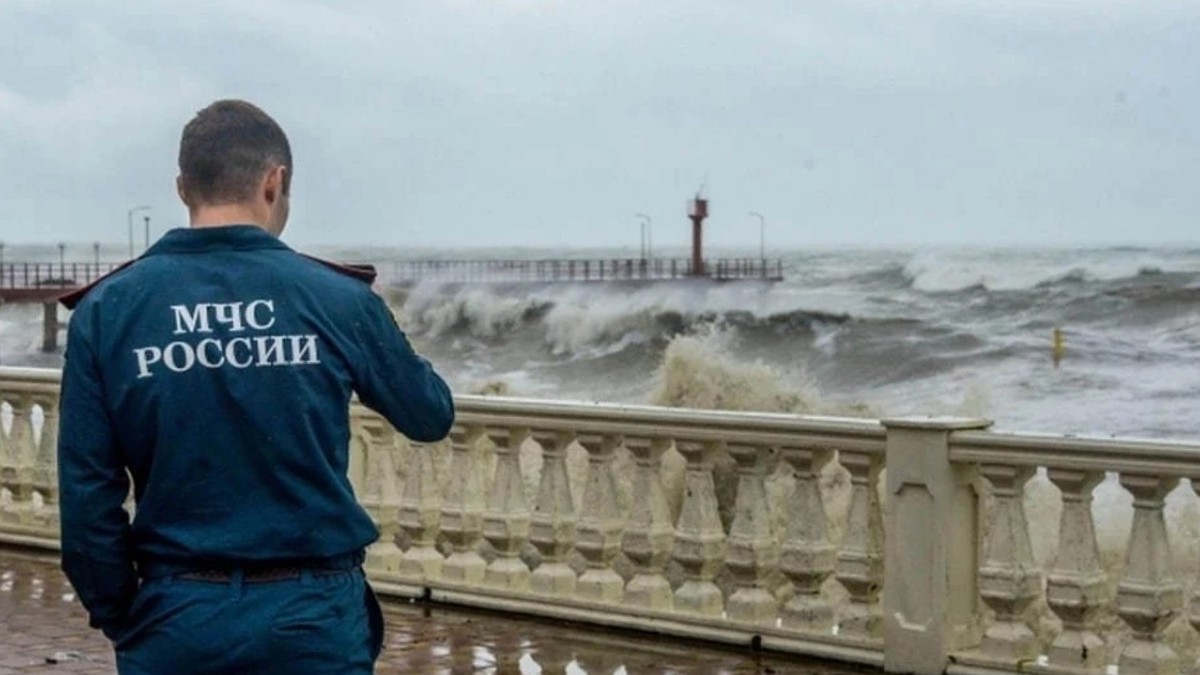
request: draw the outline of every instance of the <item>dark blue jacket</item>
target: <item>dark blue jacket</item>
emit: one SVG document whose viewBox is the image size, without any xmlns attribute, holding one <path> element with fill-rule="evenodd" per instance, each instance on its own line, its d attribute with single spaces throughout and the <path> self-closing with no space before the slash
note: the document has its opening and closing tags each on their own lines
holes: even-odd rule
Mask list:
<svg viewBox="0 0 1200 675">
<path fill-rule="evenodd" d="M 351 391 L 413 441 L 436 441 L 448 434 L 454 415 L 450 390 L 428 363 L 414 353 L 385 304 L 361 276 L 303 256 L 257 226 L 171 230 L 139 260 L 105 279 L 78 299 L 69 326 L 62 385 L 58 459 L 63 567 L 95 625 L 111 635 L 119 627 L 138 584 L 137 567 L 277 561 L 330 557 L 358 551 L 377 538 L 377 530 L 356 499 L 347 475 Z M 137 513 L 131 522 L 122 507 L 129 490 L 128 472 L 134 487 Z"/>
</svg>

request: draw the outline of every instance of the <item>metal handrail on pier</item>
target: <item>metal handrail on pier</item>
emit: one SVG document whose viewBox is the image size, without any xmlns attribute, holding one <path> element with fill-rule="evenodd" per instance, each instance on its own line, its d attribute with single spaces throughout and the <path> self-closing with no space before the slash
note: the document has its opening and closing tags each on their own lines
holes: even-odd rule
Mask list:
<svg viewBox="0 0 1200 675">
<path fill-rule="evenodd" d="M 123 263 L 54 263 L 50 262 L 36 263 L 21 262 L 0 264 L 0 291 L 11 290 L 64 289 L 88 285 L 119 267 Z"/>
<path fill-rule="evenodd" d="M 458 283 L 555 283 L 705 279 L 717 281 L 752 280 L 782 281 L 782 261 L 756 258 L 737 258 L 706 261 L 698 270 L 691 259 L 625 258 L 619 259 L 462 260 L 438 260 L 396 261 L 379 267 L 390 272 L 389 281 L 402 284 L 423 281 Z"/>
</svg>

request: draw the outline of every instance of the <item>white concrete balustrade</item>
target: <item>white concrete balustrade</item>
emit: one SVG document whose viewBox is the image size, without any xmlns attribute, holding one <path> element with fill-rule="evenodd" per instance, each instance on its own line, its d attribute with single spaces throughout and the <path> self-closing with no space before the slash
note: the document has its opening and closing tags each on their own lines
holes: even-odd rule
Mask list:
<svg viewBox="0 0 1200 675">
<path fill-rule="evenodd" d="M 881 666 L 892 672 L 981 674 L 1006 672 L 1155 674 L 1200 672 L 1200 597 L 1171 554 L 1171 543 L 1196 550 L 1196 529 L 1165 518 L 1166 498 L 1196 500 L 1195 494 L 1179 492 L 1182 479 L 1200 479 L 1200 446 L 994 433 L 984 421 L 949 419 L 856 420 L 460 396 L 457 422 L 447 442 L 411 444 L 371 411 L 352 408 L 351 480 L 382 536 L 368 551 L 367 570 L 381 593 L 739 644 Z M 55 460 L 58 372 L 3 368 L 0 372 L 3 431 L 0 435 L 0 544 L 57 547 Z M 1100 545 L 1095 494 L 1101 484 L 1129 502 L 1113 507 L 1130 519 L 1123 555 L 1107 555 Z M 1056 523 L 1028 517 L 1028 496 L 1036 481 L 1039 494 L 1053 494 Z M 1039 556 L 1034 534 L 1049 533 L 1050 553 Z"/>
</svg>

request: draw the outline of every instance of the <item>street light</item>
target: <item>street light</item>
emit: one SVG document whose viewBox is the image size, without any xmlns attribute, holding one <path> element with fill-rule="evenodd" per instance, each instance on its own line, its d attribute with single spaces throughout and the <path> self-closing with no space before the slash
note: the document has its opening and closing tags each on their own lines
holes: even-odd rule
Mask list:
<svg viewBox="0 0 1200 675">
<path fill-rule="evenodd" d="M 148 249 L 149 245 L 150 231 L 150 216 L 146 215 L 144 218 L 144 251 Z"/>
<path fill-rule="evenodd" d="M 150 206 L 143 205 L 131 208 L 127 212 L 128 240 L 129 250 L 129 257 L 131 260 L 134 256 L 133 215 L 138 212 L 150 210 Z"/>
<path fill-rule="evenodd" d="M 760 260 L 762 261 L 765 269 L 765 217 L 761 214 L 753 211 L 748 214 L 760 220 Z"/>
<path fill-rule="evenodd" d="M 642 220 L 641 226 L 642 238 L 642 258 L 653 257 L 651 241 L 652 235 L 652 218 L 648 215 L 640 212 L 635 214 L 636 217 Z"/>
<path fill-rule="evenodd" d="M 101 245 L 98 241 L 93 243 L 94 261 L 98 274 L 100 263 L 100 251 Z"/>
<path fill-rule="evenodd" d="M 65 252 L 66 244 L 63 242 L 59 242 L 57 246 L 58 246 L 60 256 L 60 272 L 59 277 L 61 286 L 64 282 L 61 280 L 65 280 Z"/>
</svg>

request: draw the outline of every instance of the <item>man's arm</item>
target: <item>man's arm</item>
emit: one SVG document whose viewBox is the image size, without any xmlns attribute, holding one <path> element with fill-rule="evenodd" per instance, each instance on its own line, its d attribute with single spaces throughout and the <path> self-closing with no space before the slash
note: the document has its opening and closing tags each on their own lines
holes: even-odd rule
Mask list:
<svg viewBox="0 0 1200 675">
<path fill-rule="evenodd" d="M 113 428 L 103 400 L 102 382 L 95 354 L 83 335 L 83 316 L 70 323 L 61 389 L 58 456 L 62 558 L 62 567 L 90 616 L 90 625 L 114 640 L 136 591 L 137 579 L 130 549 L 130 517 L 122 506 L 128 494 L 129 481 L 117 451 Z"/>
<path fill-rule="evenodd" d="M 454 420 L 454 407 L 451 392 L 446 384 L 427 361 L 416 354 L 395 321 L 391 312 L 381 298 L 373 293 L 360 304 L 361 319 L 356 320 L 358 342 L 362 357 L 358 363 L 352 364 L 355 379 L 354 386 L 362 403 L 384 416 L 397 430 L 414 441 L 429 442 L 440 440 L 448 434 Z"/>
</svg>

